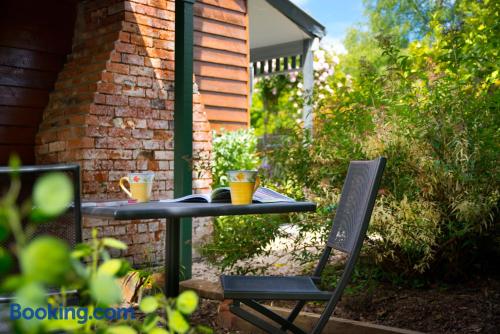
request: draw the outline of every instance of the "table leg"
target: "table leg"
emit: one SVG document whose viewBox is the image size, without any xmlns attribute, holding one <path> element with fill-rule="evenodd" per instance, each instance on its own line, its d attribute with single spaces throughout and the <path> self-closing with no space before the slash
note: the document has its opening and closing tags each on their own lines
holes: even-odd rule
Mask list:
<svg viewBox="0 0 500 334">
<path fill-rule="evenodd" d="M 179 293 L 180 257 L 180 218 L 169 218 L 166 225 L 165 248 L 165 292 L 167 297 L 177 297 Z"/>
</svg>

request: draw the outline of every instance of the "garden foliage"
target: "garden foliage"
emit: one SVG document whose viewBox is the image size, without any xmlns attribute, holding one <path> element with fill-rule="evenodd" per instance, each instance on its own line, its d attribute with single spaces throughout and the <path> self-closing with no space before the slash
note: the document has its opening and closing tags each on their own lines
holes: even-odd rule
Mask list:
<svg viewBox="0 0 500 334">
<path fill-rule="evenodd" d="M 117 239 L 109 238 L 98 238 L 97 230 L 93 230 L 91 242 L 79 244 L 72 250 L 65 241 L 49 235 L 33 236 L 37 224 L 49 224 L 66 211 L 73 201 L 73 185 L 66 174 L 58 172 L 45 174 L 35 181 L 32 198 L 18 206 L 18 199 L 21 188 L 19 173 L 15 171 L 21 165 L 17 158 L 13 157 L 10 164 L 13 169 L 10 186 L 0 199 L 0 239 L 3 243 L 0 247 L 0 295 L 13 297 L 22 308 L 30 307 L 34 309 L 46 307 L 49 303 L 54 309 L 67 305 L 69 299 L 75 299 L 75 295 L 66 293 L 74 290 L 78 291 L 78 299 L 76 307 L 86 307 L 90 315 L 95 308 L 119 307 L 123 302 L 122 289 L 117 279 L 125 276 L 131 269 L 128 262 L 119 258 L 111 258 L 110 250 L 125 250 L 128 246 Z M 193 291 L 186 291 L 176 299 L 167 299 L 162 293 L 143 298 L 139 305 L 140 310 L 146 314 L 143 319 L 108 321 L 89 317 L 87 322 L 83 322 L 75 316 L 64 319 L 20 319 L 12 323 L 13 330 L 17 333 L 101 333 L 134 334 L 141 333 L 158 334 L 169 333 L 164 327 L 172 333 L 186 333 L 193 330 L 186 319 L 198 306 L 198 297 Z M 49 296 L 47 292 L 56 288 L 61 294 Z M 19 263 L 20 273 L 16 274 L 14 269 L 16 262 Z M 204 328 L 197 328 L 204 332 L 212 332 Z"/>
<path fill-rule="evenodd" d="M 323 232 L 328 229 L 350 160 L 386 156 L 388 160 L 364 251 L 368 258 L 391 277 L 456 277 L 466 274 L 484 255 L 484 244 L 499 246 L 498 208 L 500 197 L 499 143 L 500 115 L 500 65 L 498 61 L 500 47 L 500 6 L 499 1 L 479 1 L 442 2 L 440 6 L 430 6 L 426 0 L 417 14 L 426 16 L 418 31 L 395 25 L 410 24 L 414 15 L 412 6 L 396 6 L 394 1 L 373 1 L 367 10 L 371 21 L 369 29 L 350 41 L 352 53 L 362 48 L 355 43 L 369 40 L 377 48 L 367 57 L 349 53 L 339 58 L 323 50 L 316 52 L 316 86 L 314 94 L 315 123 L 313 136 L 308 136 L 300 126 L 298 111 L 302 103 L 301 88 L 294 76 L 282 76 L 277 86 L 271 87 L 269 79 L 260 79 L 256 99 L 277 102 L 271 111 L 275 116 L 288 110 L 287 117 L 298 120 L 274 130 L 273 135 L 279 135 L 280 145 L 271 147 L 265 153 L 269 167 L 266 182 L 295 197 L 315 200 L 321 206 L 317 215 L 292 215 L 288 221 L 299 226 L 299 240 L 314 231 Z M 310 251 L 302 249 L 295 254 L 302 259 L 311 259 Z M 264 108 L 253 119 L 265 119 Z M 321 248 L 324 244 L 318 239 L 310 243 Z M 240 243 L 242 238 L 256 238 L 252 235 L 238 235 Z M 262 124 L 257 122 L 257 132 L 263 132 Z"/>
</svg>

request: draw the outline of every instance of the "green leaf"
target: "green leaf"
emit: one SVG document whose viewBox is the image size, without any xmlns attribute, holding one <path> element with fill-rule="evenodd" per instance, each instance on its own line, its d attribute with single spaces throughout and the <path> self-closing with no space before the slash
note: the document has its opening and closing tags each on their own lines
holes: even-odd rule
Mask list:
<svg viewBox="0 0 500 334">
<path fill-rule="evenodd" d="M 9 253 L 4 247 L 0 246 L 0 274 L 2 275 L 8 273 L 12 266 L 13 262 L 12 256 Z"/>
<path fill-rule="evenodd" d="M 210 328 L 210 327 L 202 325 L 197 325 L 196 328 L 196 332 L 202 334 L 211 334 L 213 333 L 213 329 Z"/>
<path fill-rule="evenodd" d="M 79 329 L 83 327 L 85 325 L 78 322 L 81 320 L 77 319 L 78 318 L 73 319 L 69 318 L 67 319 L 48 320 L 44 324 L 44 329 L 48 332 L 71 332 Z M 69 312 L 69 316 L 72 316 L 71 312 Z"/>
<path fill-rule="evenodd" d="M 158 307 L 158 302 L 155 297 L 151 296 L 149 296 L 142 299 L 139 306 L 141 310 L 142 311 L 146 313 L 151 313 L 155 311 Z"/>
<path fill-rule="evenodd" d="M 16 291 L 26 284 L 26 281 L 24 277 L 20 275 L 11 275 L 4 278 L 0 287 L 0 291 L 6 291 L 11 292 Z"/>
<path fill-rule="evenodd" d="M 90 289 L 92 298 L 100 304 L 109 306 L 110 305 L 114 305 L 122 301 L 122 292 L 120 287 L 117 283 L 115 279 L 111 276 L 104 274 L 99 274 L 92 278 L 90 285 Z"/>
<path fill-rule="evenodd" d="M 21 161 L 18 155 L 16 154 L 12 154 L 9 159 L 9 167 L 14 170 L 14 173 L 18 173 L 18 170 L 21 166 Z"/>
<path fill-rule="evenodd" d="M 157 327 L 155 328 L 154 328 L 149 331 L 148 330 L 148 334 L 168 334 L 168 333 L 165 329 Z"/>
<path fill-rule="evenodd" d="M 67 175 L 60 172 L 46 174 L 40 177 L 35 183 L 33 193 L 33 201 L 36 208 L 43 214 L 49 217 L 57 216 L 61 214 L 70 206 L 73 199 L 73 187 L 71 182 Z"/>
<path fill-rule="evenodd" d="M 44 306 L 46 298 L 46 293 L 41 284 L 33 282 L 27 284 L 23 286 L 16 292 L 15 297 L 16 301 L 24 308 L 29 307 L 35 308 L 39 307 Z"/>
<path fill-rule="evenodd" d="M 79 259 L 84 257 L 91 256 L 92 252 L 92 248 L 90 245 L 86 244 L 77 244 L 74 249 L 71 253 L 71 257 L 75 259 Z"/>
<path fill-rule="evenodd" d="M 106 334 L 137 334 L 137 331 L 133 328 L 129 326 L 121 325 L 117 326 L 114 326 L 107 329 Z"/>
<path fill-rule="evenodd" d="M 112 248 L 123 250 L 127 249 L 127 245 L 123 242 L 119 240 L 112 238 L 103 238 L 102 241 L 104 246 L 106 246 Z"/>
<path fill-rule="evenodd" d="M 154 329 L 157 325 L 161 318 L 155 314 L 149 314 L 145 319 L 142 326 L 142 331 L 147 332 L 149 332 Z"/>
<path fill-rule="evenodd" d="M 131 269 L 130 263 L 127 261 L 122 259 L 121 262 L 122 265 L 121 266 L 119 270 L 116 274 L 115 276 L 118 277 L 122 277 L 129 273 Z"/>
<path fill-rule="evenodd" d="M 189 325 L 182 314 L 179 311 L 175 310 L 169 313 L 168 322 L 169 327 L 176 332 L 181 333 L 186 333 L 189 329 Z"/>
<path fill-rule="evenodd" d="M 198 300 L 199 300 L 197 295 L 194 291 L 188 290 L 189 291 L 185 291 L 179 295 L 176 301 L 176 306 L 178 310 L 184 314 L 188 315 L 192 313 L 196 310 L 198 304 Z"/>
<path fill-rule="evenodd" d="M 35 239 L 21 252 L 20 261 L 22 271 L 28 279 L 48 284 L 56 285 L 61 284 L 71 268 L 69 249 L 67 245 L 62 241 L 56 238 L 48 236 L 43 236 Z"/>
<path fill-rule="evenodd" d="M 9 224 L 9 217 L 8 212 L 4 208 L 0 207 L 0 242 L 6 240 L 10 233 Z"/>
<path fill-rule="evenodd" d="M 122 260 L 118 259 L 111 259 L 101 264 L 98 269 L 97 274 L 99 274 L 97 275 L 106 274 L 110 276 L 115 276 L 118 272 L 122 266 Z"/>
</svg>

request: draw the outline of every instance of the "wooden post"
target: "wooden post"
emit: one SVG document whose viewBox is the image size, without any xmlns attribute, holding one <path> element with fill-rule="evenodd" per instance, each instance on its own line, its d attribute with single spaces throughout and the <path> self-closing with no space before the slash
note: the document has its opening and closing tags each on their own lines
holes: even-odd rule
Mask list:
<svg viewBox="0 0 500 334">
<path fill-rule="evenodd" d="M 314 84 L 314 70 L 313 66 L 312 39 L 304 40 L 303 53 L 301 58 L 303 75 L 304 98 L 303 115 L 303 119 L 304 129 L 310 130 L 309 131 L 312 135 L 313 127 L 313 105 L 312 96 Z"/>
</svg>

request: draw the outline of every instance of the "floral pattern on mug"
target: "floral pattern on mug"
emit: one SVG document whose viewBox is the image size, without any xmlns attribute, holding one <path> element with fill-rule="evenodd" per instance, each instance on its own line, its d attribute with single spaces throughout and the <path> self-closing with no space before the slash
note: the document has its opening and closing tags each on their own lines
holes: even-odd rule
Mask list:
<svg viewBox="0 0 500 334">
<path fill-rule="evenodd" d="M 255 182 L 257 177 L 258 173 L 257 171 L 230 171 L 228 172 L 229 182 Z"/>
<path fill-rule="evenodd" d="M 130 182 L 135 183 L 149 183 L 153 182 L 154 176 L 155 174 L 152 172 L 143 172 L 139 173 L 129 173 L 129 178 Z"/>
</svg>

